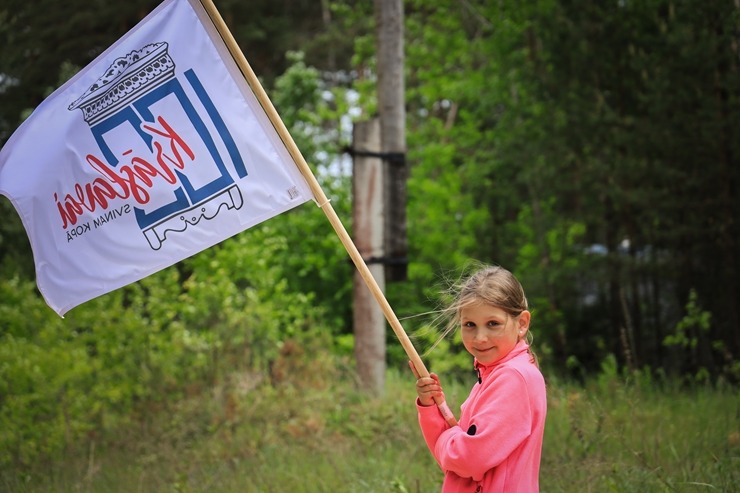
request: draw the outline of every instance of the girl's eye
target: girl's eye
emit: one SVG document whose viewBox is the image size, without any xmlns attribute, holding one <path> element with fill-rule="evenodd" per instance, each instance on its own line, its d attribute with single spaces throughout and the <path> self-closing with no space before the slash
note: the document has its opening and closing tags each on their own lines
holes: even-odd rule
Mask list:
<svg viewBox="0 0 740 493">
<path fill-rule="evenodd" d="M 466 327 L 470 328 L 471 327 L 475 327 L 475 324 L 473 322 L 469 321 L 463 323 L 463 326 Z"/>
<path fill-rule="evenodd" d="M 497 321 L 489 321 L 487 325 L 490 327 L 496 327 L 500 325 Z"/>
</svg>

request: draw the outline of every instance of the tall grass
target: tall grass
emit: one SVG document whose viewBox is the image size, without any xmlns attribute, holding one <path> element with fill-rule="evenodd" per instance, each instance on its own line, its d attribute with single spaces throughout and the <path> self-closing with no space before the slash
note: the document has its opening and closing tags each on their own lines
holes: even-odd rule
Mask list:
<svg viewBox="0 0 740 493">
<path fill-rule="evenodd" d="M 0 472 L 0 491 L 24 493 L 68 493 L 323 492 L 438 492 L 443 476 L 425 447 L 416 422 L 413 381 L 410 374 L 389 370 L 384 397 L 372 398 L 358 391 L 350 372 L 326 371 L 332 378 L 324 378 L 307 366 L 276 380 L 257 374 L 235 374 L 221 385 L 173 403 L 166 412 L 152 412 L 136 425 L 105 436 L 97 436 L 30 470 Z M 734 492 L 740 482 L 740 401 L 734 388 L 701 387 L 688 390 L 668 385 L 624 380 L 616 376 L 603 376 L 581 385 L 550 379 L 548 383 L 549 406 L 541 472 L 541 492 Z M 446 382 L 448 402 L 457 410 L 474 379 L 465 383 Z"/>
<path fill-rule="evenodd" d="M 629 383 L 616 379 L 596 379 L 583 386 L 553 384 L 549 386 L 547 427 L 541 478 L 543 492 L 740 492 L 740 401 L 735 389 L 702 387 L 685 390 L 675 386 L 659 387 L 654 384 L 645 386 L 635 382 Z"/>
</svg>

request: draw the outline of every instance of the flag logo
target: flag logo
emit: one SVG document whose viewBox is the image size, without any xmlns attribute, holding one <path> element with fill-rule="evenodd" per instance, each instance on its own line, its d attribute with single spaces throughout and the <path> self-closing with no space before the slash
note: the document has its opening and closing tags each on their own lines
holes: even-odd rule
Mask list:
<svg viewBox="0 0 740 493">
<path fill-rule="evenodd" d="M 90 88 L 67 108 L 72 111 L 79 108 L 99 148 L 100 155 L 87 154 L 87 163 L 101 173 L 103 180 L 97 178 L 90 184 L 74 184 L 74 190 L 84 190 L 83 195 L 66 193 L 57 205 L 64 229 L 72 226 L 68 233 L 69 241 L 88 230 L 87 223 L 75 227 L 79 219 L 78 211 L 95 213 L 98 208 L 103 212 L 93 222 L 96 228 L 112 217 L 107 210 L 111 198 L 134 198 L 136 203 L 133 209 L 137 223 L 152 249 L 159 250 L 169 234 L 186 231 L 189 225 L 195 226 L 203 219 L 212 220 L 224 206 L 226 210 L 240 209 L 244 203 L 241 192 L 227 168 L 202 118 L 209 118 L 228 152 L 228 156 L 239 178 L 247 177 L 247 170 L 228 130 L 222 123 L 221 117 L 193 69 L 185 70 L 182 83 L 176 75 L 174 63 L 166 42 L 156 42 L 118 58 Z M 208 152 L 208 163 L 214 167 L 215 178 L 207 183 L 194 183 L 188 171 L 197 166 L 195 153 L 170 122 L 190 126 Z M 131 138 L 147 146 L 147 155 L 135 155 L 133 149 L 123 149 L 119 157 L 106 139 L 106 135 L 115 135 L 126 131 Z M 170 202 L 150 206 L 151 196 L 148 189 L 162 185 L 156 181 L 171 185 L 172 193 Z M 179 113 L 171 116 L 161 114 L 163 101 L 172 99 Z M 183 83 L 189 86 L 196 99 L 191 101 L 184 90 Z"/>
</svg>

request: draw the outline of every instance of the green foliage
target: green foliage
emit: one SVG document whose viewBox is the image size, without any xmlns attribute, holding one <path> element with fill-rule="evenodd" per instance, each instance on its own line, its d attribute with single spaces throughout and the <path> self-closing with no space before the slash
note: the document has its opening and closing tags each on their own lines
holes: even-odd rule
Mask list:
<svg viewBox="0 0 740 493">
<path fill-rule="evenodd" d="M 661 343 L 676 321 L 681 304 L 674 294 L 695 287 L 711 312 L 727 314 L 716 321 L 715 339 L 725 342 L 719 357 L 706 350 L 714 342 L 699 338 L 699 363 L 716 376 L 738 350 L 735 334 L 740 320 L 735 301 L 738 291 L 735 257 L 738 253 L 737 205 L 726 187 L 704 186 L 708 183 L 736 183 L 738 166 L 731 165 L 737 155 L 738 104 L 732 93 L 738 74 L 732 35 L 739 11 L 731 2 L 653 2 L 580 5 L 549 0 L 533 2 L 411 2 L 407 22 L 407 52 L 410 147 L 421 162 L 414 165 L 411 177 L 427 186 L 411 197 L 410 217 L 425 217 L 427 207 L 436 207 L 435 185 L 446 186 L 451 196 L 438 207 L 449 217 L 481 218 L 460 231 L 441 219 L 436 229 L 425 223 L 417 241 L 426 245 L 440 231 L 470 235 L 472 247 L 450 250 L 432 241 L 432 270 L 458 252 L 483 261 L 504 264 L 520 276 L 542 319 L 535 318 L 535 328 L 542 327 L 542 341 L 561 363 L 573 353 L 590 370 L 607 354 L 630 354 L 632 365 L 662 366 L 669 357 Z M 640 344 L 625 350 L 622 334 L 627 330 Z M 445 209 L 446 201 L 459 200 L 466 214 L 458 217 L 455 206 Z M 461 187 L 448 186 L 447 173 L 460 175 Z M 603 248 L 605 254 L 589 254 L 593 247 Z"/>
<path fill-rule="evenodd" d="M 64 405 L 68 400 L 64 399 L 65 383 L 80 373 L 77 361 L 78 352 L 68 352 L 62 343 L 49 348 L 49 343 L 55 342 L 53 334 L 61 325 L 60 321 L 39 298 L 33 295 L 34 287 L 32 283 L 15 279 L 0 281 L 0 299 L 4 300 L 0 312 L 3 322 L 0 334 L 0 445 L 0 463 L 25 462 L 33 461 L 40 455 L 59 448 L 64 442 L 65 424 L 63 420 Z M 33 344 L 34 338 L 46 341 L 43 348 Z M 68 426 L 82 426 L 81 421 Z"/>
<path fill-rule="evenodd" d="M 311 292 L 290 291 L 280 264 L 267 261 L 271 254 L 289 255 L 286 239 L 270 229 L 250 240 L 243 234 L 174 267 L 74 309 L 62 320 L 32 294 L 32 285 L 18 281 L 0 281 L 6 303 L 2 305 L 4 325 L 0 348 L 3 389 L 0 409 L 3 423 L 1 463 L 30 464 L 42 456 L 53 455 L 89 432 L 99 432 L 123 426 L 138 415 L 146 416 L 150 410 L 167 406 L 172 397 L 218 382 L 226 369 L 240 368 L 266 370 L 274 364 L 286 340 L 305 341 L 323 330 L 329 335 L 335 330 L 324 324 L 324 313 Z"/>
<path fill-rule="evenodd" d="M 460 332 L 456 331 L 445 338 L 440 340 L 441 334 L 432 326 L 428 325 L 419 327 L 413 334 L 413 339 L 416 345 L 424 350 L 422 356 L 431 372 L 447 375 L 452 378 L 464 381 L 473 381 L 473 374 L 472 359 L 469 353 L 463 349 Z"/>
<path fill-rule="evenodd" d="M 692 289 L 689 293 L 688 300 L 686 306 L 686 315 L 679 322 L 676 326 L 674 334 L 669 335 L 665 337 L 663 343 L 667 346 L 677 346 L 684 349 L 694 350 L 697 347 L 699 334 L 708 332 L 711 327 L 711 313 L 702 310 L 699 304 L 696 291 Z"/>
<path fill-rule="evenodd" d="M 693 368 L 693 372 L 686 371 L 681 373 L 691 381 L 702 382 L 710 380 L 711 376 L 706 367 L 701 365 L 700 341 L 712 340 L 709 347 L 719 355 L 723 363 L 719 376 L 736 382 L 740 375 L 740 366 L 727 348 L 725 342 L 719 339 L 712 339 L 712 314 L 701 307 L 696 290 L 690 289 L 684 316 L 676 325 L 674 331 L 664 337 L 663 344 L 667 347 L 673 349 L 678 368 Z"/>
</svg>

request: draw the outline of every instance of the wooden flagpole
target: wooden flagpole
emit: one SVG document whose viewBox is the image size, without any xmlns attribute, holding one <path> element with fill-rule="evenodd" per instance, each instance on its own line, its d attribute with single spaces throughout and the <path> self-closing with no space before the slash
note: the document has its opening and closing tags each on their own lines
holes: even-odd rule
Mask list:
<svg viewBox="0 0 740 493">
<path fill-rule="evenodd" d="M 380 306 L 391 327 L 419 375 L 428 378 L 429 373 L 380 288 L 336 213 L 327 197 L 284 124 L 220 14 L 211 0 L 200 0 L 202 4 L 248 83 L 308 184 L 317 204 L 325 214 L 372 294 Z M 458 423 L 444 400 L 435 400 L 446 421 L 452 426 Z"/>
</svg>

